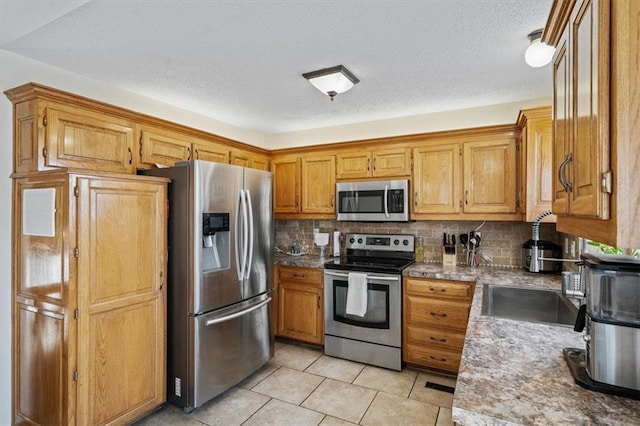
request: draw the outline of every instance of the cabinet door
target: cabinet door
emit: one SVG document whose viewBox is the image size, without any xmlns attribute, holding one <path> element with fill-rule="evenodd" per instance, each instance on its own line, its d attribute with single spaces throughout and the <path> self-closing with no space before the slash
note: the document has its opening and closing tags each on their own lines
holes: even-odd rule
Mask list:
<svg viewBox="0 0 640 426">
<path fill-rule="evenodd" d="M 373 151 L 372 155 L 373 161 L 373 166 L 372 175 L 375 177 L 383 177 L 406 176 L 410 175 L 411 169 L 411 148 L 398 148 L 400 149 L 379 150 Z"/>
<path fill-rule="evenodd" d="M 52 105 L 46 109 L 46 146 L 45 161 L 47 166 L 65 167 L 125 173 L 133 173 L 133 125 L 129 121 L 81 108 L 59 105 Z"/>
<path fill-rule="evenodd" d="M 269 160 L 267 156 L 263 155 L 256 155 L 252 157 L 251 166 L 253 168 L 259 170 L 269 171 Z"/>
<path fill-rule="evenodd" d="M 369 152 L 365 151 L 358 151 L 356 152 L 339 153 L 336 155 L 337 167 L 337 172 L 336 179 L 345 179 L 366 178 L 371 176 L 371 156 Z"/>
<path fill-rule="evenodd" d="M 187 160 L 191 158 L 191 141 L 186 136 L 182 136 L 176 133 L 165 131 L 161 129 L 153 129 L 147 128 L 141 131 L 140 141 L 141 147 L 141 162 L 147 164 L 159 164 L 167 166 L 174 166 L 176 162 Z"/>
<path fill-rule="evenodd" d="M 528 119 L 526 126 L 526 182 L 526 221 L 531 222 L 544 211 L 550 210 L 553 196 L 552 183 L 553 169 L 553 143 L 551 127 L 551 118 L 550 113 L 548 117 L 539 117 Z M 555 221 L 555 216 L 548 216 L 545 221 Z"/>
<path fill-rule="evenodd" d="M 300 210 L 299 198 L 300 190 L 300 160 L 297 158 L 282 158 L 280 159 L 274 159 L 271 163 L 271 170 L 274 175 L 274 186 L 273 190 L 274 196 L 274 213 L 298 213 Z"/>
<path fill-rule="evenodd" d="M 278 335 L 293 338 L 311 343 L 322 344 L 324 335 L 323 326 L 324 319 L 322 315 L 323 297 L 323 289 L 314 285 L 307 285 L 294 283 L 286 281 L 281 281 L 279 285 L 278 303 L 279 307 L 278 318 Z"/>
<path fill-rule="evenodd" d="M 314 156 L 302 158 L 302 213 L 324 213 L 335 214 L 335 156 Z"/>
<path fill-rule="evenodd" d="M 469 142 L 463 144 L 464 171 L 463 175 L 464 201 L 464 213 L 516 213 L 517 190 L 516 169 L 516 139 L 503 139 L 505 140 Z"/>
<path fill-rule="evenodd" d="M 552 126 L 553 140 L 553 164 L 552 189 L 553 193 L 552 210 L 555 214 L 567 214 L 569 210 L 568 201 L 568 193 L 561 180 L 570 180 L 569 171 L 567 167 L 568 157 L 571 150 L 571 135 L 572 131 L 571 120 L 571 76 L 569 54 L 569 29 L 567 28 L 563 33 L 557 46 L 553 62 L 553 89 Z"/>
<path fill-rule="evenodd" d="M 240 151 L 232 151 L 231 153 L 230 160 L 230 164 L 239 166 L 244 167 L 250 167 L 251 163 L 251 159 L 248 153 Z"/>
<path fill-rule="evenodd" d="M 438 144 L 436 145 L 414 149 L 414 155 L 413 186 L 414 194 L 413 213 L 449 213 L 456 214 L 460 212 L 461 170 L 460 171 L 461 157 L 460 153 L 461 149 L 460 144 Z"/>
<path fill-rule="evenodd" d="M 199 160 L 228 164 L 229 162 L 229 151 L 226 147 L 211 143 L 212 144 L 204 143 L 193 143 L 192 146 L 193 158 Z"/>
<path fill-rule="evenodd" d="M 601 72 L 599 65 L 601 61 L 608 65 L 608 41 L 599 38 L 606 33 L 599 31 L 599 24 L 608 19 L 608 12 L 605 17 L 599 15 L 599 0 L 584 0 L 572 19 L 571 26 L 571 45 L 573 49 L 570 54 L 572 58 L 574 129 L 573 148 L 570 211 L 571 215 L 608 218 L 608 196 L 602 190 L 600 184 L 601 174 L 609 169 L 608 147 L 608 73 L 606 69 Z M 608 26 L 604 25 L 607 32 Z"/>
<path fill-rule="evenodd" d="M 127 423 L 161 404 L 165 400 L 166 289 L 165 280 L 166 248 L 166 185 L 139 180 L 127 181 L 111 179 L 79 178 L 78 217 L 78 360 L 78 424 Z"/>
</svg>

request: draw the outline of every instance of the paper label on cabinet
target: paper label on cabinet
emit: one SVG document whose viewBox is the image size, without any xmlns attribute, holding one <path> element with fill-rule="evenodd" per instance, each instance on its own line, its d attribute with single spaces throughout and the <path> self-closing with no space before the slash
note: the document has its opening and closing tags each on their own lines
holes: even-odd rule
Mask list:
<svg viewBox="0 0 640 426">
<path fill-rule="evenodd" d="M 23 191 L 22 220 L 22 235 L 50 237 L 55 237 L 55 204 L 56 188 L 43 188 L 41 189 L 26 189 Z"/>
</svg>

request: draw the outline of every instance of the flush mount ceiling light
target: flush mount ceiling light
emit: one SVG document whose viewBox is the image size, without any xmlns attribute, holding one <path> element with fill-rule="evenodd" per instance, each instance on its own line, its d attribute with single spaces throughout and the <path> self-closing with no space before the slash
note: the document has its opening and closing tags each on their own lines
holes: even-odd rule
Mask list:
<svg viewBox="0 0 640 426">
<path fill-rule="evenodd" d="M 311 84 L 321 92 L 329 96 L 332 101 L 337 94 L 345 92 L 351 89 L 354 85 L 358 83 L 359 79 L 352 74 L 348 69 L 341 65 L 339 65 L 334 67 L 323 69 L 302 74 L 304 78 L 308 79 Z"/>
<path fill-rule="evenodd" d="M 535 68 L 541 67 L 548 64 L 551 60 L 555 49 L 541 41 L 543 29 L 539 29 L 530 33 L 528 37 L 530 40 L 530 44 L 525 53 L 525 60 L 528 65 Z"/>
</svg>

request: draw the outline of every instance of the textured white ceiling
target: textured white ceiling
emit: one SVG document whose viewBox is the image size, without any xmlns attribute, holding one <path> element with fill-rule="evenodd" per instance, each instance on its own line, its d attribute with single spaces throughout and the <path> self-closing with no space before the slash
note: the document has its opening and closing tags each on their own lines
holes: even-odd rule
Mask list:
<svg viewBox="0 0 640 426">
<path fill-rule="evenodd" d="M 193 111 L 242 128 L 267 133 L 285 132 L 538 98 L 551 97 L 551 66 L 535 69 L 524 64 L 524 52 L 528 44 L 527 33 L 544 26 L 552 0 L 293 1 L 118 1 L 100 0 L 67 2 L 70 6 L 51 11 L 53 20 L 39 19 L 43 25 L 34 29 L 33 19 L 21 25 L 19 17 L 28 17 L 34 2 L 3 1 L 3 24 L 13 22 L 10 34 L 2 33 L 1 48 L 117 87 Z M 333 103 L 309 84 L 300 74 L 342 63 L 362 81 L 349 92 L 338 95 Z"/>
</svg>

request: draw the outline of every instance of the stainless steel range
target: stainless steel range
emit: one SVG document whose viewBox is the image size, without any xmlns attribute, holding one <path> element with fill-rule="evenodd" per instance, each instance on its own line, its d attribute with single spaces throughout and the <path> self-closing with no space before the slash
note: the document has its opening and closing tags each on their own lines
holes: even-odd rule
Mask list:
<svg viewBox="0 0 640 426">
<path fill-rule="evenodd" d="M 402 274 L 402 270 L 415 261 L 415 239 L 413 235 L 346 234 L 346 256 L 324 264 L 325 320 L 325 354 L 396 370 L 401 370 Z"/>
</svg>

